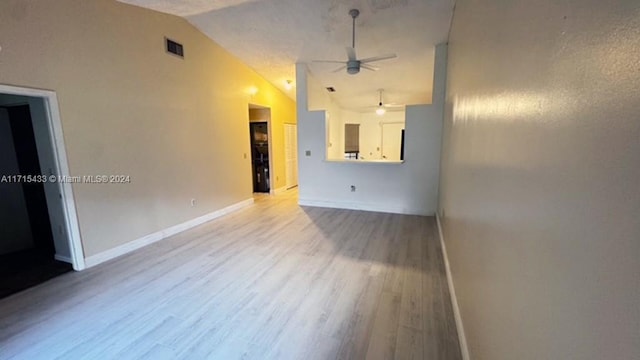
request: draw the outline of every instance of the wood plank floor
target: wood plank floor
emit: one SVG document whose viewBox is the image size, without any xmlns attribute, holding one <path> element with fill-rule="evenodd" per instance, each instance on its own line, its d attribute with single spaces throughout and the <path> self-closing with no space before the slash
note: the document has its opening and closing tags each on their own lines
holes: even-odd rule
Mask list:
<svg viewBox="0 0 640 360">
<path fill-rule="evenodd" d="M 297 192 L 291 190 L 281 195 L 257 197 L 255 205 L 85 271 L 69 273 L 36 287 L 0 300 L 0 359 L 364 359 L 460 359 L 459 347 L 434 218 L 358 211 L 302 207 L 296 204 Z"/>
</svg>

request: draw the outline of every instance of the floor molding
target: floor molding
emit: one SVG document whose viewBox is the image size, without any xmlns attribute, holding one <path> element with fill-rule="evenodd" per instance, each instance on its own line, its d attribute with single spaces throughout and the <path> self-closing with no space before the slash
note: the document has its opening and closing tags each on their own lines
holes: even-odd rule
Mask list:
<svg viewBox="0 0 640 360">
<path fill-rule="evenodd" d="M 97 254 L 90 256 L 85 259 L 86 268 L 92 267 L 107 261 L 123 255 L 171 236 L 225 215 L 251 205 L 254 203 L 254 199 L 250 198 L 245 200 L 213 212 L 153 233 L 138 239 L 134 240 Z"/>
<path fill-rule="evenodd" d="M 412 215 L 430 216 L 434 213 L 425 213 L 424 211 L 397 206 L 388 206 L 376 204 L 372 204 L 351 202 L 340 202 L 321 200 L 305 199 L 299 198 L 298 204 L 302 206 L 320 207 L 355 210 L 389 213 Z"/>
<path fill-rule="evenodd" d="M 462 357 L 463 360 L 470 360 L 470 358 L 463 324 L 457 300 L 449 262 L 444 239 L 440 218 L 436 212 L 436 219 L 440 241 L 442 250 L 446 273 L 450 296 L 453 309 Z"/>
<path fill-rule="evenodd" d="M 277 195 L 282 193 L 287 190 L 288 190 L 286 186 L 275 189 L 271 189 L 270 194 L 273 195 Z"/>
</svg>

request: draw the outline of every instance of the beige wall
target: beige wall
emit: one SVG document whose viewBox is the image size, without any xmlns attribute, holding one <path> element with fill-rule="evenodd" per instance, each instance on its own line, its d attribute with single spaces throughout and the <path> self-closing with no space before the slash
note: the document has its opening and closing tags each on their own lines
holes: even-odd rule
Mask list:
<svg viewBox="0 0 640 360">
<path fill-rule="evenodd" d="M 103 185 L 79 184 L 73 185 L 85 255 L 90 256 L 154 232 L 238 202 L 251 197 L 251 176 L 249 150 L 248 103 L 271 107 L 272 118 L 295 123 L 295 106 L 294 102 L 220 47 L 212 42 L 183 19 L 107 0 L 78 1 L 66 0 L 47 1 L 5 0 L 0 3 L 0 83 L 55 90 L 58 96 L 71 175 L 124 174 L 132 176 L 129 185 Z M 185 60 L 164 53 L 164 36 L 183 43 L 185 50 Z M 274 168 L 278 178 L 276 187 L 284 186 L 284 152 Z M 282 146 L 285 131 L 279 127 L 273 134 L 274 146 Z M 257 94 L 249 96 L 248 89 L 253 86 L 259 90 Z M 196 207 L 189 206 L 191 198 L 196 198 Z"/>
<path fill-rule="evenodd" d="M 441 186 L 440 213 L 444 213 L 444 235 L 472 359 L 639 359 L 640 353 L 640 123 L 638 113 L 640 106 L 640 8 L 638 1 L 479 1 L 459 0 L 451 29 Z"/>
</svg>

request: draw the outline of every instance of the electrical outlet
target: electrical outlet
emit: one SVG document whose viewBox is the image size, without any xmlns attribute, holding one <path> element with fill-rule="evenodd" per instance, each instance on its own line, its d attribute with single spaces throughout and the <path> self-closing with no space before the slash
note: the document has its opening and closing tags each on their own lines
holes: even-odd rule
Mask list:
<svg viewBox="0 0 640 360">
<path fill-rule="evenodd" d="M 191 207 L 195 207 L 196 203 L 196 199 L 194 198 L 192 198 L 190 202 L 191 206 Z"/>
<path fill-rule="evenodd" d="M 350 188 L 351 192 L 355 192 L 356 191 L 356 187 L 355 185 L 351 185 Z"/>
</svg>

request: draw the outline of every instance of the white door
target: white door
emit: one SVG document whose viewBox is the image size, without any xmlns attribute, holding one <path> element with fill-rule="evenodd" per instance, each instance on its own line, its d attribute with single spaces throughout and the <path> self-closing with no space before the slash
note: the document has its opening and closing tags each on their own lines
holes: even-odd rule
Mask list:
<svg viewBox="0 0 640 360">
<path fill-rule="evenodd" d="M 297 125 L 293 124 L 285 124 L 285 151 L 286 173 L 286 184 L 287 190 L 298 185 L 297 153 Z"/>
<path fill-rule="evenodd" d="M 404 127 L 404 123 L 382 123 L 382 158 L 386 160 L 390 160 L 399 161 L 400 159 L 401 138 L 402 134 L 402 130 Z"/>
</svg>

